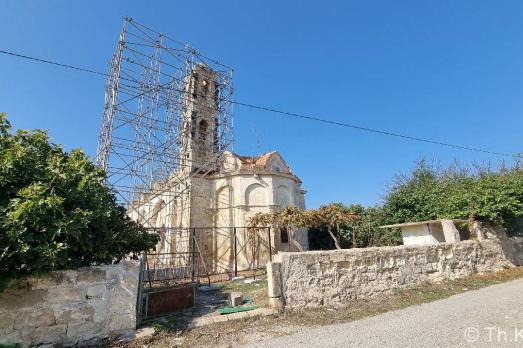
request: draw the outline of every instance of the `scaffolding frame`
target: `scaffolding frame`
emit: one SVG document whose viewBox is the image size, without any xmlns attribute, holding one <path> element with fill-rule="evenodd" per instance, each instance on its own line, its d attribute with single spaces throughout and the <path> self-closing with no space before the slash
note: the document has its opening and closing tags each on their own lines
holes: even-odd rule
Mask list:
<svg viewBox="0 0 523 348">
<path fill-rule="evenodd" d="M 161 197 L 171 215 L 176 213 L 175 202 L 182 210 L 190 208 L 190 188 L 191 178 L 209 175 L 219 170 L 219 160 L 225 151 L 232 151 L 234 142 L 233 129 L 233 82 L 233 69 L 204 55 L 190 46 L 126 17 L 111 61 L 105 89 L 104 106 L 99 132 L 96 160 L 97 165 L 106 171 L 106 184 L 114 190 L 118 202 L 127 207 L 128 215 L 142 223 L 146 227 L 155 227 L 151 210 L 155 208 L 150 203 L 156 198 Z M 197 67 L 204 67 L 212 72 L 215 82 L 215 94 L 212 99 L 216 109 L 215 121 L 214 150 L 210 158 L 206 158 L 204 163 L 198 163 L 198 171 L 194 169 L 187 155 L 187 148 L 195 127 L 187 118 L 188 104 L 208 107 L 209 101 L 189 86 L 188 79 Z"/>
</svg>

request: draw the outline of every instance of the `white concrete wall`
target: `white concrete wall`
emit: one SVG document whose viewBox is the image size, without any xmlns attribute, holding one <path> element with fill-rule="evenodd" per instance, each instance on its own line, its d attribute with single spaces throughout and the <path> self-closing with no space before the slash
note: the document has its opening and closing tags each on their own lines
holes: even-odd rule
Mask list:
<svg viewBox="0 0 523 348">
<path fill-rule="evenodd" d="M 431 234 L 428 223 L 427 224 L 419 225 L 402 227 L 401 229 L 403 240 L 403 244 L 407 246 L 424 245 L 432 245 L 440 243 L 440 242 L 435 236 Z"/>
</svg>

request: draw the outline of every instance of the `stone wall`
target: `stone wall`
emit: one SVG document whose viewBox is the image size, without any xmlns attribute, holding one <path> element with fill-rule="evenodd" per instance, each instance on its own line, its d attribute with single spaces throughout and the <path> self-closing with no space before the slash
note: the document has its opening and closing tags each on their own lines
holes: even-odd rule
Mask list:
<svg viewBox="0 0 523 348">
<path fill-rule="evenodd" d="M 274 262 L 268 264 L 269 294 L 273 306 L 283 306 L 293 309 L 311 308 L 324 306 L 335 307 L 346 305 L 349 300 L 368 299 L 390 293 L 394 288 L 404 288 L 425 281 L 436 281 L 448 278 L 453 279 L 463 277 L 473 273 L 499 270 L 523 264 L 523 239 L 504 239 L 502 240 L 466 241 L 454 244 L 442 244 L 427 246 L 405 246 L 302 252 L 280 253 L 276 255 Z"/>
<path fill-rule="evenodd" d="M 137 262 L 123 261 L 120 264 L 82 268 L 74 271 L 57 271 L 42 277 L 32 277 L 23 282 L 28 285 L 21 288 L 11 287 L 0 294 L 0 343 L 20 343 L 24 346 L 43 344 L 72 344 L 85 342 L 109 335 L 122 334 L 136 327 L 136 306 L 139 271 Z"/>
</svg>

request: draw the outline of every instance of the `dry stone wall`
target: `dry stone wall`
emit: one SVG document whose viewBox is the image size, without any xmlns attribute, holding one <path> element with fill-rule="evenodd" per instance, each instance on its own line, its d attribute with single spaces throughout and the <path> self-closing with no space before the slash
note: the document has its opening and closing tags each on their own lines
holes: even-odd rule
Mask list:
<svg viewBox="0 0 523 348">
<path fill-rule="evenodd" d="M 346 305 L 349 300 L 369 299 L 390 293 L 394 288 L 402 288 L 426 281 L 436 281 L 448 278 L 453 279 L 463 277 L 473 273 L 499 270 L 523 264 L 523 239 L 505 239 L 501 240 L 467 241 L 454 244 L 442 244 L 427 246 L 404 246 L 322 251 L 279 253 L 273 262 L 268 264 L 269 294 L 272 304 L 294 309 L 321 307 L 338 307 Z"/>
<path fill-rule="evenodd" d="M 26 280 L 23 288 L 9 288 L 0 294 L 0 343 L 20 343 L 24 346 L 44 344 L 55 345 L 70 345 L 89 342 L 108 335 L 121 334 L 134 329 L 136 324 L 136 306 L 139 271 L 137 262 L 123 261 L 120 264 L 82 268 L 74 271 L 57 271 L 42 277 L 33 277 Z"/>
</svg>

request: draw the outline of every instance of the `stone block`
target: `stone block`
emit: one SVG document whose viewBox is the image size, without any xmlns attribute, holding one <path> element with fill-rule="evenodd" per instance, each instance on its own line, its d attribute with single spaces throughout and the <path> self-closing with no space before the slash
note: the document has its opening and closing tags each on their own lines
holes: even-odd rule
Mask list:
<svg viewBox="0 0 523 348">
<path fill-rule="evenodd" d="M 269 297 L 280 297 L 282 294 L 281 267 L 281 263 L 277 262 L 268 262 L 267 267 L 268 293 Z"/>
<path fill-rule="evenodd" d="M 82 283 L 80 282 L 85 282 L 90 284 L 100 282 L 104 282 L 106 278 L 106 271 L 105 269 L 95 268 L 83 268 L 78 271 L 77 278 L 77 282 Z"/>
<path fill-rule="evenodd" d="M 70 323 L 67 327 L 67 342 L 73 343 L 85 341 L 90 340 L 94 338 L 101 338 L 107 335 L 107 331 L 101 323 L 95 322 L 81 322 L 79 323 Z"/>
<path fill-rule="evenodd" d="M 455 243 L 461 241 L 459 232 L 456 227 L 453 221 L 451 220 L 441 220 L 441 223 L 445 239 L 445 242 L 450 243 Z"/>
<path fill-rule="evenodd" d="M 75 307 L 68 309 L 60 311 L 56 311 L 55 316 L 56 314 L 56 324 L 67 324 L 71 322 L 82 322 L 89 321 L 93 320 L 95 309 L 91 306 L 87 305 L 85 306 Z"/>
<path fill-rule="evenodd" d="M 35 290 L 27 288 L 17 289 L 11 288 L 3 291 L 0 295 L 0 311 L 12 311 L 25 308 L 33 308 L 44 302 L 45 296 L 47 292 L 46 290 L 40 289 Z"/>
<path fill-rule="evenodd" d="M 16 316 L 15 323 L 15 329 L 20 329 L 26 327 L 46 327 L 51 326 L 56 324 L 54 313 L 50 308 L 36 308 L 34 309 L 29 309 L 18 311 Z"/>
<path fill-rule="evenodd" d="M 14 329 L 15 321 L 15 313 L 13 312 L 6 312 L 2 311 L 1 313 L 0 311 L 0 332 L 5 331 L 10 331 Z"/>
<path fill-rule="evenodd" d="M 87 287 L 86 295 L 86 299 L 89 300 L 97 300 L 104 299 L 106 296 L 106 285 L 101 284 L 103 285 L 91 285 Z"/>
<path fill-rule="evenodd" d="M 25 343 L 21 336 L 21 332 L 19 331 L 5 331 L 1 329 L 0 330 L 0 345 L 4 344 L 6 345 L 18 343 Z M 27 342 L 26 345 L 29 345 L 30 342 Z"/>
<path fill-rule="evenodd" d="M 125 311 L 135 307 L 135 305 L 130 305 L 136 302 L 136 295 L 137 297 L 136 291 L 130 291 L 127 289 L 120 287 L 114 287 L 108 295 L 108 300 L 109 304 L 108 308 L 107 308 L 109 312 L 113 313 Z"/>
<path fill-rule="evenodd" d="M 52 287 L 61 286 L 66 286 L 73 285 L 76 281 L 76 272 L 67 270 L 65 271 L 57 271 L 51 272 L 41 276 L 35 276 L 28 279 L 32 289 L 47 289 Z"/>
<path fill-rule="evenodd" d="M 243 305 L 243 296 L 241 293 L 237 292 L 234 292 L 229 294 L 229 305 L 233 307 L 236 307 L 241 305 L 242 303 Z"/>
<path fill-rule="evenodd" d="M 122 274 L 122 277 L 119 285 L 126 289 L 133 292 L 137 291 L 138 285 L 138 279 L 139 275 L 138 271 L 134 272 L 126 272 Z"/>
<path fill-rule="evenodd" d="M 49 344 L 58 345 L 64 342 L 66 338 L 67 325 L 57 325 L 49 327 L 41 327 L 37 328 L 32 332 L 31 337 L 31 344 L 34 345 Z"/>
<path fill-rule="evenodd" d="M 47 294 L 46 292 L 45 300 L 51 303 L 74 302 L 84 302 L 86 301 L 84 289 L 78 286 L 74 287 L 57 287 L 48 289 Z"/>
<path fill-rule="evenodd" d="M 269 303 L 270 307 L 274 309 L 279 312 L 283 312 L 284 308 L 284 302 L 282 298 L 283 297 L 272 297 L 270 298 L 269 299 Z"/>
<path fill-rule="evenodd" d="M 128 330 L 136 328 L 136 318 L 135 311 L 130 311 L 125 312 L 113 313 L 109 316 L 108 327 L 109 332 L 113 334 L 118 333 L 124 332 Z"/>
</svg>

